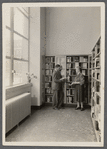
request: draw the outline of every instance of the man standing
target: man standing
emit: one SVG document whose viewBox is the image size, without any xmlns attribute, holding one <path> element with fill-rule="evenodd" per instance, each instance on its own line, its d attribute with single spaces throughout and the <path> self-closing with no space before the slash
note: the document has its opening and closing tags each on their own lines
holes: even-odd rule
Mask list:
<svg viewBox="0 0 107 149">
<path fill-rule="evenodd" d="M 66 78 L 61 78 L 60 70 L 60 66 L 58 63 L 55 67 L 54 72 L 53 70 L 52 80 L 52 84 L 53 94 L 53 98 L 52 96 L 53 100 L 53 109 L 58 109 L 58 98 L 60 87 L 60 83 Z"/>
</svg>

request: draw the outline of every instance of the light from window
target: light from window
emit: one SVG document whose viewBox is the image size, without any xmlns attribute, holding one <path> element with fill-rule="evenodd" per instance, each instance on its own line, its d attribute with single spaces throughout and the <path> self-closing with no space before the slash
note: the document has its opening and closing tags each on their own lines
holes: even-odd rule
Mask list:
<svg viewBox="0 0 107 149">
<path fill-rule="evenodd" d="M 28 60 L 28 40 L 25 39 L 16 34 L 14 34 L 14 58 L 18 58 Z"/>
<path fill-rule="evenodd" d="M 14 86 L 16 84 L 24 83 L 27 83 L 28 80 L 27 79 L 26 73 L 28 72 L 28 62 L 18 61 L 19 60 L 14 60 L 14 69 L 15 71 L 13 76 L 14 80 L 13 82 Z"/>
<path fill-rule="evenodd" d="M 6 56 L 10 56 L 10 30 L 6 29 Z"/>
<path fill-rule="evenodd" d="M 16 31 L 27 38 L 28 38 L 28 18 L 25 17 L 18 9 L 19 8 L 14 8 L 14 30 Z"/>
</svg>

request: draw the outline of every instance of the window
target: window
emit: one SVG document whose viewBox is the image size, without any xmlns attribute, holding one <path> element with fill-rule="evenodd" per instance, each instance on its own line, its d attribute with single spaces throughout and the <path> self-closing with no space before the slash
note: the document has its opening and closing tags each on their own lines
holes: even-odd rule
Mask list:
<svg viewBox="0 0 107 149">
<path fill-rule="evenodd" d="M 27 78 L 26 73 L 30 72 L 29 71 L 29 34 L 29 25 L 30 21 L 29 8 L 25 7 L 16 7 L 14 8 L 12 7 L 7 9 L 5 13 L 6 13 L 6 17 L 7 19 L 6 24 L 5 28 L 6 26 L 6 77 L 6 86 L 9 86 L 18 84 L 27 82 Z"/>
</svg>

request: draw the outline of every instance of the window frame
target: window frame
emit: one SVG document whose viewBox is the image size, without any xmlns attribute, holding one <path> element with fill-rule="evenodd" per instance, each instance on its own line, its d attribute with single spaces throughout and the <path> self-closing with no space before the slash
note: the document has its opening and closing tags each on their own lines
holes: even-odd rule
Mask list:
<svg viewBox="0 0 107 149">
<path fill-rule="evenodd" d="M 26 15 L 25 10 L 22 6 L 23 11 L 24 10 L 23 12 L 20 8 L 16 7 L 20 13 L 22 13 L 23 16 L 27 18 L 25 19 L 28 19 L 28 38 L 27 38 L 16 31 L 14 29 L 14 7 L 11 7 L 10 10 L 10 27 L 6 25 L 5 27 L 7 28 L 4 28 L 10 31 L 10 56 L 6 56 L 6 59 L 10 59 L 10 75 L 9 86 L 13 86 L 14 76 L 14 60 L 16 60 L 26 62 L 28 63 L 28 73 L 30 70 L 30 63 L 29 65 L 30 57 L 30 7 L 28 7 L 28 16 Z M 28 41 L 28 60 L 21 58 L 14 58 L 14 34 L 15 34 L 23 38 Z"/>
</svg>

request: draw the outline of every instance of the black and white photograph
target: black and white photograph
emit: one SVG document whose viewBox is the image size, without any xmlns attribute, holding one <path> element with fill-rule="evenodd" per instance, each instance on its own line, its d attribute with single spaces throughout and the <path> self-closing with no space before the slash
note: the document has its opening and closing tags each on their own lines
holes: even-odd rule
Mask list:
<svg viewBox="0 0 107 149">
<path fill-rule="evenodd" d="M 2 142 L 4 146 L 69 146 L 104 147 L 104 101 L 105 55 L 105 4 L 102 2 L 74 2 L 65 3 L 58 2 L 54 3 L 2 3 L 2 42 L 3 46 L 2 49 L 3 68 L 2 75 L 3 79 L 2 86 L 2 115 Z"/>
</svg>

